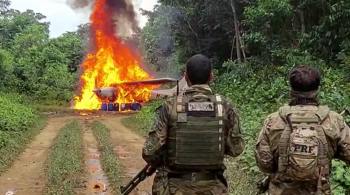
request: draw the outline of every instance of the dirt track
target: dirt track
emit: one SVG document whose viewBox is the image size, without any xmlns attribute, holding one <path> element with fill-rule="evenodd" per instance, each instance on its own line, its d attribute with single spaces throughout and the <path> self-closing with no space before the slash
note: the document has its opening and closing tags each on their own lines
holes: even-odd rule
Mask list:
<svg viewBox="0 0 350 195">
<path fill-rule="evenodd" d="M 90 148 L 96 148 L 96 141 L 91 132 L 89 125 L 93 118 L 86 116 L 80 116 L 72 113 L 71 115 L 58 117 L 53 117 L 48 120 L 48 124 L 34 139 L 27 147 L 25 150 L 12 165 L 10 169 L 3 173 L 0 177 L 0 195 L 3 195 L 10 191 L 14 192 L 15 195 L 42 195 L 46 184 L 45 172 L 44 168 L 45 164 L 52 142 L 59 132 L 60 129 L 71 119 L 79 119 L 83 127 L 84 133 L 84 137 L 83 137 L 85 148 L 84 154 L 88 155 Z M 113 115 L 109 116 L 103 116 L 93 120 L 100 120 L 111 132 L 112 143 L 115 144 L 115 152 L 118 157 L 121 164 L 122 170 L 124 173 L 122 179 L 126 182 L 130 180 L 138 171 L 144 167 L 145 163 L 141 157 L 141 149 L 144 139 L 122 125 L 120 119 L 126 116 L 118 115 Z M 140 184 L 133 194 L 150 194 L 152 179 L 148 178 Z M 89 178 L 91 178 L 91 175 L 87 169 L 86 173 L 86 177 L 83 189 L 78 189 L 77 194 L 93 194 L 90 188 Z M 107 189 L 107 194 L 109 194 Z"/>
<path fill-rule="evenodd" d="M 107 128 L 111 130 L 111 134 L 112 142 L 117 144 L 115 148 L 116 153 L 119 157 L 122 168 L 124 172 L 123 180 L 127 182 L 135 176 L 146 164 L 143 160 L 141 156 L 141 149 L 144 143 L 144 139 L 127 128 L 121 124 L 121 117 L 115 118 L 109 117 L 107 118 L 101 118 L 101 122 L 106 125 Z M 148 178 L 138 185 L 133 194 L 135 195 L 142 194 L 150 194 L 151 190 L 151 186 L 153 181 L 153 177 Z"/>
</svg>

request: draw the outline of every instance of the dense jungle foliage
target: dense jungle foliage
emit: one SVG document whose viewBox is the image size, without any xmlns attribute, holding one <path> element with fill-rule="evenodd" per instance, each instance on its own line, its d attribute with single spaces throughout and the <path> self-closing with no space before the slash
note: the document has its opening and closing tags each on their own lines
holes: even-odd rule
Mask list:
<svg viewBox="0 0 350 195">
<path fill-rule="evenodd" d="M 39 13 L 35 13 L 32 9 L 22 12 L 10 8 L 11 2 L 8 0 L 0 0 L 0 119 L 0 156 L 2 156 L 0 163 L 0 172 L 3 171 L 3 165 L 9 165 L 14 158 L 16 153 L 23 149 L 22 145 L 31 139 L 40 129 L 36 125 L 40 121 L 36 105 L 39 104 L 56 105 L 60 104 L 65 106 L 70 101 L 77 79 L 77 68 L 82 60 L 84 52 L 84 39 L 87 26 L 81 25 L 77 32 L 68 32 L 57 38 L 50 38 L 49 33 L 49 22 L 42 22 L 46 17 Z"/>
<path fill-rule="evenodd" d="M 19 93 L 30 97 L 34 100 L 41 101 L 69 101 L 72 97 L 72 92 L 77 79 L 77 68 L 82 60 L 83 56 L 83 51 L 82 46 L 84 35 L 78 32 L 68 32 L 57 38 L 50 38 L 49 23 L 43 21 L 46 17 L 40 13 L 36 13 L 32 10 L 21 12 L 10 8 L 10 0 L 0 0 L 0 89 L 5 92 Z"/>
<path fill-rule="evenodd" d="M 288 100 L 289 96 L 287 77 L 289 70 L 294 66 L 300 64 L 309 64 L 321 69 L 324 75 L 320 100 L 338 112 L 350 105 L 350 65 L 350 20 L 350 1 L 315 1 L 239 0 L 206 1 L 183 0 L 161 0 L 152 12 L 143 10 L 143 14 L 148 16 L 149 21 L 140 34 L 135 35 L 132 42 L 142 52 L 145 62 L 151 65 L 155 71 L 169 75 L 181 74 L 186 60 L 195 53 L 203 53 L 212 59 L 216 75 L 212 86 L 216 92 L 229 97 L 239 110 L 247 146 L 245 152 L 237 159 L 227 159 L 228 170 L 226 173 L 229 179 L 231 192 L 238 195 L 246 195 L 255 193 L 255 183 L 264 176 L 257 169 L 252 153 L 257 134 L 265 117 Z M 31 106 L 38 101 L 49 105 L 64 104 L 70 101 L 77 81 L 79 66 L 86 53 L 88 25 L 81 25 L 76 32 L 68 32 L 56 38 L 49 38 L 49 23 L 43 21 L 45 16 L 30 10 L 22 12 L 10 8 L 10 0 L 0 0 L 0 117 L 0 153 L 3 146 L 10 142 L 13 134 L 19 135 L 30 128 L 37 118 L 36 110 Z M 333 168 L 332 183 L 334 194 L 341 195 L 349 194 L 350 184 L 350 169 L 342 163 L 335 160 Z M 135 127 L 144 133 L 148 131 L 154 110 L 161 102 L 155 102 L 144 108 L 141 113 L 127 120 L 129 126 L 140 124 Z"/>
<path fill-rule="evenodd" d="M 328 105 L 336 111 L 341 112 L 345 107 L 350 106 L 350 41 L 350 23 L 347 19 L 350 15 L 350 1 L 312 1 L 244 0 L 201 1 L 187 0 L 159 0 L 160 4 L 155 7 L 153 11 L 143 11 L 149 18 L 147 25 L 142 29 L 140 49 L 144 52 L 145 61 L 152 64 L 156 70 L 163 72 L 181 72 L 187 59 L 197 53 L 205 54 L 213 60 L 216 76 L 212 86 L 216 92 L 226 96 L 231 99 L 240 112 L 244 134 L 247 144 L 244 154 L 234 160 L 229 160 L 227 174 L 230 181 L 232 193 L 245 195 L 254 193 L 255 183 L 262 177 L 257 169 L 252 152 L 259 131 L 263 121 L 266 116 L 288 101 L 289 96 L 288 77 L 289 70 L 295 65 L 306 64 L 318 67 L 323 73 L 322 91 L 319 96 L 321 102 Z M 349 194 L 350 184 L 350 169 L 341 162 L 335 161 L 333 166 L 332 185 L 334 194 L 341 195 Z M 156 103 L 151 107 L 147 108 L 133 118 L 140 124 L 137 128 L 147 132 L 151 120 L 153 109 L 160 103 Z"/>
</svg>

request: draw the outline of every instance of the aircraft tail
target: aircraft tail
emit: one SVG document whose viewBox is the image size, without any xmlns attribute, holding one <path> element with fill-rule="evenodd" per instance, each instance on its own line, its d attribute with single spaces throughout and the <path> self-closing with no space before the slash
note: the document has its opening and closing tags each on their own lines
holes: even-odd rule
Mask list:
<svg viewBox="0 0 350 195">
<path fill-rule="evenodd" d="M 158 99 L 162 99 L 162 98 L 174 95 L 176 95 L 177 91 L 177 86 L 174 87 L 170 89 L 152 90 L 151 95 L 151 100 Z M 184 90 L 188 88 L 187 82 L 186 81 L 184 76 L 179 82 L 179 91 L 180 93 Z"/>
<path fill-rule="evenodd" d="M 179 82 L 179 91 L 181 91 L 188 88 L 187 82 L 186 81 L 184 76 Z M 177 86 L 175 86 L 172 90 L 176 92 L 177 88 Z"/>
</svg>

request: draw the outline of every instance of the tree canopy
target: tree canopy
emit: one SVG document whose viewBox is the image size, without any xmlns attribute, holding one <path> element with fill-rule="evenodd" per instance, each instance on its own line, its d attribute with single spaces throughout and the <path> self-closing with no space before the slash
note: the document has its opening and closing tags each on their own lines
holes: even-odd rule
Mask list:
<svg viewBox="0 0 350 195">
<path fill-rule="evenodd" d="M 56 38 L 50 38 L 49 33 L 49 29 L 50 23 L 42 21 L 47 17 L 39 13 L 29 10 L 22 12 L 10 8 L 10 0 L 0 0 L 0 71 L 0 88 L 4 91 L 25 94 L 37 100 L 44 101 L 68 101 L 72 98 L 72 94 L 77 78 L 77 70 L 84 56 L 83 42 L 85 41 L 84 28 L 83 24 L 76 32 L 68 32 Z"/>
</svg>

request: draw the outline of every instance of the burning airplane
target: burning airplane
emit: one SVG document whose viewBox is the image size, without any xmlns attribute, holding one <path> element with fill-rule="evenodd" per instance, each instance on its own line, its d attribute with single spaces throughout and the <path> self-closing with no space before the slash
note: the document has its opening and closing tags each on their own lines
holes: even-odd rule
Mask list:
<svg viewBox="0 0 350 195">
<path fill-rule="evenodd" d="M 188 87 L 184 77 L 180 81 L 176 79 L 170 78 L 164 78 L 145 80 L 125 82 L 120 85 L 127 85 L 135 87 L 129 92 L 130 94 L 133 90 L 144 85 L 161 85 L 169 83 L 173 83 L 176 82 L 176 87 L 169 89 L 156 89 L 151 91 L 150 97 L 148 101 L 154 101 L 152 100 L 163 99 L 175 95 L 179 93 Z M 96 96 L 103 102 L 101 106 L 103 110 L 112 110 L 114 111 L 119 110 L 118 103 L 114 104 L 118 98 L 118 87 L 104 87 L 100 88 L 97 88 L 93 90 Z M 120 104 L 120 106 L 124 106 L 124 108 L 119 108 L 124 110 L 126 106 L 130 109 L 135 110 L 140 109 L 143 102 L 134 103 L 128 104 Z"/>
<path fill-rule="evenodd" d="M 148 102 L 152 100 L 162 98 L 174 94 L 177 88 L 165 90 L 156 89 L 166 83 L 178 81 L 176 79 L 166 78 L 157 79 L 153 78 L 139 66 L 142 64 L 141 57 L 133 52 L 124 44 L 122 39 L 116 36 L 116 31 L 120 30 L 113 19 L 118 17 L 123 18 L 121 14 L 134 10 L 129 7 L 122 7 L 114 5 L 116 0 L 96 0 L 93 6 L 93 10 L 90 19 L 91 23 L 90 27 L 92 32 L 89 40 L 93 46 L 94 50 L 90 51 L 85 60 L 81 65 L 83 72 L 80 77 L 80 93 L 74 97 L 74 109 L 79 110 L 96 110 L 103 109 L 111 110 L 111 109 L 120 111 L 127 110 L 126 106 L 135 103 L 139 103 Z M 179 86 L 180 89 L 184 88 L 186 84 L 185 79 L 181 79 Z M 130 23 L 135 22 L 127 17 Z"/>
</svg>

